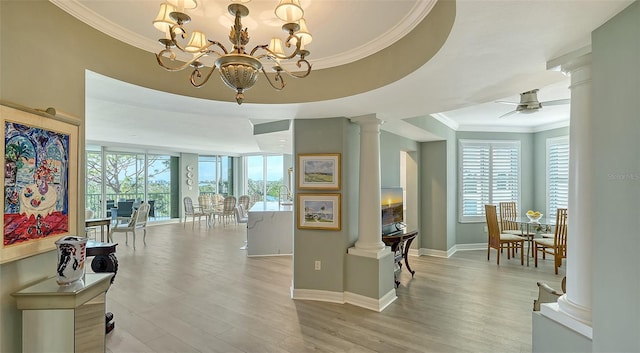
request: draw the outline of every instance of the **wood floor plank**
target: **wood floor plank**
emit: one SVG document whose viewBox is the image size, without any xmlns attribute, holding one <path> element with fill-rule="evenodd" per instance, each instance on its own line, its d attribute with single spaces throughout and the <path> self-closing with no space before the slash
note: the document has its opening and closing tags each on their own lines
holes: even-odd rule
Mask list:
<svg viewBox="0 0 640 353">
<path fill-rule="evenodd" d="M 486 261 L 486 250 L 458 252 L 450 258 L 428 257 L 410 257 L 410 264 L 416 272 L 414 278 L 404 269 L 399 276 L 398 299 L 380 313 L 350 305 L 290 299 L 293 259 L 289 256 L 247 258 L 245 250 L 240 250 L 247 236 L 244 225 L 208 228 L 203 223 L 202 227 L 183 227 L 180 223 L 149 227 L 145 246 L 139 237 L 134 251 L 131 240 L 126 247 L 122 238 L 117 250 L 120 268 L 114 283 L 107 293 L 107 309 L 115 314 L 116 329 L 107 335 L 107 352 L 206 352 L 257 353 L 344 352 L 348 353 L 399 352 L 531 352 L 531 309 L 537 290 L 536 281 L 543 281 L 558 289 L 565 270 L 561 267 L 559 276 L 554 275 L 552 260 L 543 260 L 538 268 L 519 265 L 519 258 L 508 260 L 503 253 L 500 266 L 495 263 L 496 252 L 492 252 L 492 261 Z"/>
</svg>

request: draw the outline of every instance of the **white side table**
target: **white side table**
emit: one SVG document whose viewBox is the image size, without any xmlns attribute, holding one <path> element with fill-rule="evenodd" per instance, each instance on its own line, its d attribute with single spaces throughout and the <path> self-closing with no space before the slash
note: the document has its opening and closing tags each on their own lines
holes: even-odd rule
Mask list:
<svg viewBox="0 0 640 353">
<path fill-rule="evenodd" d="M 106 292 L 110 286 L 113 273 L 86 273 L 84 280 L 84 284 L 78 283 L 67 286 L 59 286 L 56 282 L 56 277 L 49 278 L 12 294 L 16 299 L 18 309 L 23 310 L 22 317 L 22 336 L 23 352 L 105 352 L 105 310 Z"/>
</svg>

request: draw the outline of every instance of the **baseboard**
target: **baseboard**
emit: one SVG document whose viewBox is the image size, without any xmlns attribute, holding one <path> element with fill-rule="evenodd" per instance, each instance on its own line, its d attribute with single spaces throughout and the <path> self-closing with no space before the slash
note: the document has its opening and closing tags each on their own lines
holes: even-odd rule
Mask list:
<svg viewBox="0 0 640 353">
<path fill-rule="evenodd" d="M 452 247 L 446 251 L 433 249 L 421 248 L 417 251 L 417 256 L 432 256 L 437 257 L 448 258 L 454 254 L 458 251 L 483 250 L 487 248 L 487 243 L 475 243 L 471 244 L 457 244 Z M 412 250 L 408 253 L 413 256 Z"/>
<path fill-rule="evenodd" d="M 349 292 L 345 292 L 344 295 L 345 303 L 351 304 L 357 306 L 374 311 L 380 312 L 384 310 L 390 304 L 397 299 L 396 293 L 395 289 L 391 289 L 389 292 L 379 299 L 372 298 Z"/>
<path fill-rule="evenodd" d="M 343 292 L 337 292 L 321 290 L 303 289 L 298 289 L 292 288 L 291 295 L 292 299 L 299 300 L 310 300 L 328 302 L 344 304 L 345 303 L 344 294 Z"/>
<path fill-rule="evenodd" d="M 320 290 L 300 289 L 292 289 L 291 294 L 292 299 L 297 300 L 309 300 L 327 302 L 342 304 L 349 304 L 375 311 L 380 312 L 397 299 L 395 289 L 391 290 L 381 298 L 379 299 L 372 298 L 349 292 L 336 292 Z"/>
</svg>

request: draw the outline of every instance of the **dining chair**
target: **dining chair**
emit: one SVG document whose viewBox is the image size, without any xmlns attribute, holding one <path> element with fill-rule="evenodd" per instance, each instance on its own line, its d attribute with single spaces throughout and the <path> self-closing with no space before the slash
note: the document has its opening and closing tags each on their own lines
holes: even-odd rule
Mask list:
<svg viewBox="0 0 640 353">
<path fill-rule="evenodd" d="M 562 264 L 562 259 L 566 258 L 567 230 L 567 208 L 558 208 L 557 211 L 554 238 L 542 238 L 534 239 L 533 243 L 534 245 L 534 261 L 536 268 L 538 265 L 538 252 L 542 252 L 544 260 L 547 253 L 554 256 L 554 262 L 555 274 L 558 275 L 558 269 Z"/>
<path fill-rule="evenodd" d="M 143 237 L 143 241 L 146 245 L 146 227 L 148 220 L 150 207 L 148 203 L 141 203 L 138 209 L 134 210 L 130 220 L 127 224 L 116 224 L 109 232 L 108 237 L 108 241 L 111 242 L 113 241 L 113 234 L 120 232 L 125 233 L 125 244 L 128 245 L 128 233 L 131 232 L 133 233 L 133 246 L 135 250 L 136 230 L 142 230 L 144 234 Z"/>
<path fill-rule="evenodd" d="M 518 216 L 517 207 L 517 203 L 514 201 L 510 201 L 506 202 L 499 202 L 500 220 L 500 228 L 502 233 L 509 234 L 532 237 L 536 233 L 528 232 L 519 225 L 519 223 L 514 221 Z"/>
<path fill-rule="evenodd" d="M 218 209 L 215 213 L 218 217 L 218 219 L 222 221 L 225 226 L 229 222 L 231 218 L 235 218 L 236 215 L 235 212 L 237 201 L 235 196 L 228 196 L 224 198 L 223 205 L 222 209 Z M 237 220 L 236 221 L 237 224 Z"/>
<path fill-rule="evenodd" d="M 250 202 L 251 204 L 250 196 L 248 195 L 242 195 L 238 197 L 238 204 L 243 206 L 244 210 L 248 211 L 250 208 Z"/>
<path fill-rule="evenodd" d="M 519 246 L 520 250 L 521 265 L 524 265 L 524 246 L 525 238 L 514 234 L 501 233 L 500 230 L 497 215 L 496 206 L 487 204 L 485 207 L 485 213 L 488 231 L 488 246 L 487 259 L 490 260 L 491 247 L 497 250 L 497 264 L 500 264 L 500 252 L 506 245 L 507 251 L 507 258 L 510 259 L 513 249 Z"/>
<path fill-rule="evenodd" d="M 198 196 L 198 205 L 201 211 L 201 212 L 205 214 L 208 226 L 211 226 L 215 221 L 213 218 L 215 214 L 215 209 L 210 195 L 206 194 L 202 194 Z"/>
<path fill-rule="evenodd" d="M 206 214 L 200 210 L 200 207 L 194 207 L 191 197 L 187 196 L 183 198 L 184 206 L 184 214 L 183 227 L 187 227 L 186 226 L 187 217 L 192 217 L 192 230 L 195 225 L 195 220 L 197 217 L 200 225 L 201 217 L 206 217 Z"/>
</svg>

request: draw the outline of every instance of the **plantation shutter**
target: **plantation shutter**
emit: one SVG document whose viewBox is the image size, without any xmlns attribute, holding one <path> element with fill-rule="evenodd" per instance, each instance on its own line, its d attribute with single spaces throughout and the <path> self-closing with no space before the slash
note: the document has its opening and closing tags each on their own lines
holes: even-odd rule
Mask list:
<svg viewBox="0 0 640 353">
<path fill-rule="evenodd" d="M 519 201 L 519 173 L 520 145 L 519 141 L 482 141 L 460 140 L 460 156 L 459 160 L 460 166 L 460 220 L 464 222 L 484 221 L 484 204 L 496 204 L 503 201 Z"/>
<path fill-rule="evenodd" d="M 550 139 L 547 140 L 547 194 L 548 205 L 547 210 L 548 218 L 554 219 L 556 216 L 557 208 L 568 208 L 568 202 L 569 166 L 569 140 L 566 136 L 562 138 Z"/>
</svg>

